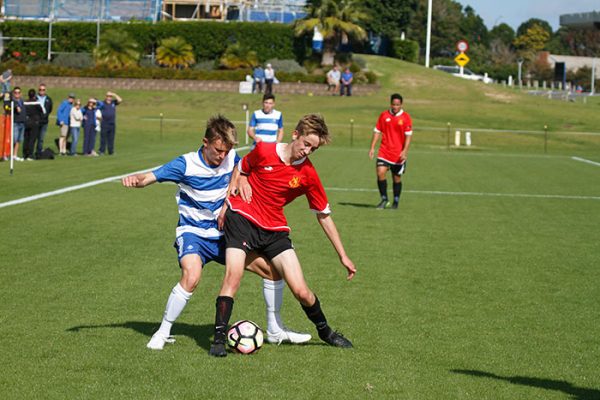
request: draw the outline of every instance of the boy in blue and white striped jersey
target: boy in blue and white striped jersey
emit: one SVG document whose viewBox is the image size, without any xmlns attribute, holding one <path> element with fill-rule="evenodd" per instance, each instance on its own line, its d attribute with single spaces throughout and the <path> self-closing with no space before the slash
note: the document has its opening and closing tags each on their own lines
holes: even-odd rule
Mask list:
<svg viewBox="0 0 600 400">
<path fill-rule="evenodd" d="M 202 147 L 197 151 L 185 154 L 151 172 L 132 175 L 123 178 L 122 182 L 125 187 L 143 188 L 156 182 L 170 181 L 179 185 L 176 197 L 179 210 L 179 221 L 176 230 L 176 240 L 174 246 L 178 252 L 178 258 L 182 274 L 180 281 L 172 290 L 167 302 L 161 325 L 146 346 L 151 349 L 162 350 L 165 344 L 174 342 L 171 333 L 171 328 L 191 297 L 200 280 L 203 266 L 211 260 L 224 265 L 225 245 L 219 217 L 227 194 L 233 170 L 239 159 L 233 147 L 237 139 L 234 125 L 223 116 L 215 116 L 208 121 Z M 283 325 L 280 315 L 284 283 L 271 264 L 255 253 L 249 260 L 245 268 L 263 277 L 263 290 L 267 311 L 267 341 L 278 344 L 285 341 L 293 343 L 304 343 L 311 339 L 311 335 L 290 331 Z"/>
<path fill-rule="evenodd" d="M 283 122 L 282 113 L 274 109 L 275 103 L 275 96 L 271 94 L 265 94 L 263 97 L 263 108 L 260 110 L 256 110 L 252 115 L 247 132 L 249 137 L 253 139 L 255 144 L 260 141 L 269 142 L 281 142 L 283 138 Z"/>
</svg>

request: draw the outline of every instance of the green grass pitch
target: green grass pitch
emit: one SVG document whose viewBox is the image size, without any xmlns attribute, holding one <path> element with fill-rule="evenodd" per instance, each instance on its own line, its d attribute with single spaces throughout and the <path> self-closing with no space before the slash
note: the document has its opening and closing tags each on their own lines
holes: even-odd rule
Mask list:
<svg viewBox="0 0 600 400">
<path fill-rule="evenodd" d="M 331 349 L 315 339 L 305 346 L 265 345 L 256 355 L 211 359 L 207 354 L 214 316 L 214 303 L 225 269 L 214 263 L 206 266 L 200 285 L 172 330 L 178 341 L 157 353 L 144 347 L 160 321 L 168 293 L 180 276 L 172 243 L 177 216 L 174 185 L 162 184 L 139 190 L 125 189 L 116 181 L 0 209 L 2 228 L 0 236 L 0 399 L 136 398 L 445 399 L 600 399 L 600 241 L 600 166 L 576 160 L 573 156 L 600 163 L 599 137 L 568 133 L 593 131 L 598 121 L 598 103 L 576 104 L 554 102 L 459 80 L 399 62 L 370 58 L 371 67 L 382 74 L 382 93 L 368 98 L 327 98 L 280 96 L 278 106 L 284 113 L 286 136 L 302 113 L 320 110 L 331 124 L 335 142 L 312 156 L 328 193 L 334 219 L 358 272 L 351 283 L 303 198 L 286 208 L 293 239 L 310 287 L 319 295 L 330 324 L 355 342 L 352 350 Z M 14 175 L 9 177 L 7 163 L 0 163 L 0 203 L 155 166 L 198 146 L 206 117 L 218 111 L 237 121 L 243 120 L 240 103 L 250 100 L 250 108 L 259 108 L 259 99 L 230 94 L 122 92 L 125 102 L 119 111 L 116 157 L 79 157 L 17 164 Z M 370 127 L 387 104 L 390 87 L 403 93 L 416 127 L 399 211 L 379 210 L 373 163 L 367 156 Z M 447 149 L 445 131 L 419 130 L 419 126 L 444 127 L 450 115 L 456 116 L 452 124 L 485 128 L 535 130 L 552 118 L 565 133 L 553 136 L 546 154 L 539 134 L 474 134 L 474 148 L 467 150 Z M 265 326 L 261 284 L 257 276 L 245 274 L 231 320 L 249 319 Z M 316 333 L 298 304 L 286 289 L 283 316 L 289 328 Z M 437 89 L 409 84 L 409 78 L 420 82 L 429 79 Z M 454 103 L 446 100 L 462 92 L 473 94 Z M 347 121 L 356 120 L 351 146 Z M 480 102 L 484 112 L 468 119 Z M 162 137 L 157 116 L 165 114 Z M 68 87 L 51 92 L 59 100 Z M 58 131 L 54 126 L 47 137 L 52 141 Z"/>
</svg>

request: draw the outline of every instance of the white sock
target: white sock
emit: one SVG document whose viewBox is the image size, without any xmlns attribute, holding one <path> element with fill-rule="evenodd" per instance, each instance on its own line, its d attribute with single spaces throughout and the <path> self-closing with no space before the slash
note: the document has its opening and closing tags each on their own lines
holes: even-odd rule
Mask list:
<svg viewBox="0 0 600 400">
<path fill-rule="evenodd" d="M 283 330 L 284 326 L 281 320 L 280 312 L 283 300 L 283 289 L 285 285 L 283 280 L 274 281 L 266 279 L 263 279 L 263 293 L 266 306 L 267 332 L 276 333 Z"/>
<path fill-rule="evenodd" d="M 171 327 L 175 321 L 179 316 L 185 307 L 188 301 L 191 297 L 193 293 L 185 291 L 178 282 L 173 289 L 168 299 L 161 325 L 157 332 L 166 337 L 170 336 Z"/>
</svg>

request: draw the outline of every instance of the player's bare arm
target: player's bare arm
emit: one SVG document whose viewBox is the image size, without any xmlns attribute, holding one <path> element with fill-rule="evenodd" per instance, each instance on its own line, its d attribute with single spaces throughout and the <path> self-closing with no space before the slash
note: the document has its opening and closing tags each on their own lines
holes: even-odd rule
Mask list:
<svg viewBox="0 0 600 400">
<path fill-rule="evenodd" d="M 411 136 L 409 135 L 407 135 L 405 139 L 404 146 L 402 151 L 400 155 L 401 160 L 404 161 L 407 159 L 407 156 L 411 141 Z"/>
<path fill-rule="evenodd" d="M 252 127 L 252 126 L 248 128 L 247 132 L 248 136 L 256 142 L 258 143 L 258 142 L 262 140 L 261 138 L 256 136 L 256 132 L 255 127 Z"/>
<path fill-rule="evenodd" d="M 276 141 L 277 143 L 281 143 L 283 139 L 284 135 L 284 131 L 283 128 L 279 128 L 281 129 L 278 129 Z"/>
<path fill-rule="evenodd" d="M 329 214 L 318 213 L 317 215 L 317 219 L 323 230 L 338 254 L 341 263 L 347 270 L 347 280 L 351 280 L 357 271 L 351 259 L 347 256 L 339 234 L 333 220 Z"/>
<path fill-rule="evenodd" d="M 127 187 L 142 188 L 152 184 L 156 182 L 156 178 L 153 172 L 149 172 L 145 173 L 137 174 L 132 175 L 122 178 L 122 182 L 123 186 Z"/>
<path fill-rule="evenodd" d="M 379 132 L 374 132 L 369 152 L 369 155 L 370 159 L 373 159 L 375 151 L 375 147 L 377 143 L 381 137 L 381 133 Z"/>
</svg>

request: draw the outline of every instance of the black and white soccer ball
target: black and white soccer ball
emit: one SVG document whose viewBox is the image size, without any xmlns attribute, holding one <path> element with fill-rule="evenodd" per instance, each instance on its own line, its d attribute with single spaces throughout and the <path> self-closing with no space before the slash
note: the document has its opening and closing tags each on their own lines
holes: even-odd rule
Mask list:
<svg viewBox="0 0 600 400">
<path fill-rule="evenodd" d="M 239 353 L 244 354 L 252 354 L 258 351 L 263 346 L 263 332 L 257 324 L 248 320 L 242 320 L 233 324 L 229 329 L 227 333 L 227 341 L 230 348 Z"/>
</svg>

